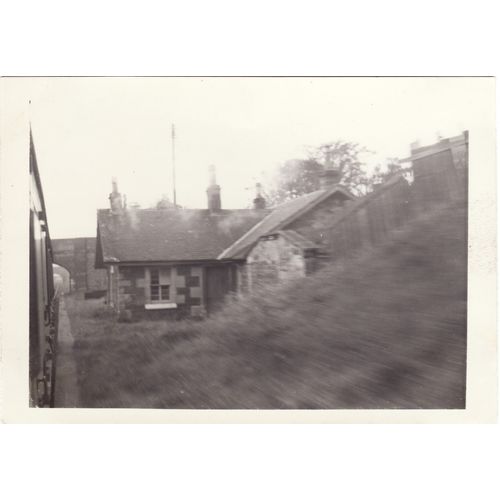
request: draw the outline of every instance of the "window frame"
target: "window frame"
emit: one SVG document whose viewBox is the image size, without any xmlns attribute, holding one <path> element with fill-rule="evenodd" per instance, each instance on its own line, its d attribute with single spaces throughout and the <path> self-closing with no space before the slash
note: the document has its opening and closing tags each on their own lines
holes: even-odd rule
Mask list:
<svg viewBox="0 0 500 500">
<path fill-rule="evenodd" d="M 146 269 L 146 284 L 147 290 L 146 305 L 176 304 L 175 299 L 175 268 L 172 266 L 152 266 L 147 268 Z M 168 279 L 166 276 L 168 272 Z"/>
</svg>

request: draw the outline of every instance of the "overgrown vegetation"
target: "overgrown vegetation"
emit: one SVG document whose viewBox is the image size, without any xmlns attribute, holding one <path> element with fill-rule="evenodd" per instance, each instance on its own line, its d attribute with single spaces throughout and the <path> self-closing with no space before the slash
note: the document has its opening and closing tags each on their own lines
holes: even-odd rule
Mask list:
<svg viewBox="0 0 500 500">
<path fill-rule="evenodd" d="M 116 323 L 98 301 L 82 301 L 65 298 L 74 334 L 82 407 L 206 408 L 463 408 L 465 404 L 466 330 L 466 207 L 454 206 L 442 209 L 411 224 L 389 243 L 346 261 L 328 266 L 313 276 L 230 304 L 219 314 L 203 322 L 162 322 Z"/>
</svg>

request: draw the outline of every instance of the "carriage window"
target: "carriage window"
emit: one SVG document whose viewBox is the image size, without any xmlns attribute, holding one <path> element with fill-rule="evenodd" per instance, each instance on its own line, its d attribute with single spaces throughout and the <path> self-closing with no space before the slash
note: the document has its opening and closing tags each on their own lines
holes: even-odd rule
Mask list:
<svg viewBox="0 0 500 500">
<path fill-rule="evenodd" d="M 150 298 L 152 302 L 163 302 L 171 300 L 170 293 L 170 288 L 171 268 L 152 268 L 150 271 Z"/>
</svg>

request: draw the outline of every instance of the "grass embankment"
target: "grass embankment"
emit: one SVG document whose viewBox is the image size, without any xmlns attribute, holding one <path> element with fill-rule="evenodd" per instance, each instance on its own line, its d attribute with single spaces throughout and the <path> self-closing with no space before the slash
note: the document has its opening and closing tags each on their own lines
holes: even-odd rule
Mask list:
<svg viewBox="0 0 500 500">
<path fill-rule="evenodd" d="M 83 405 L 91 407 L 212 408 L 462 408 L 465 403 L 466 315 L 466 255 L 465 232 L 466 208 L 449 206 L 411 224 L 383 246 L 335 266 L 331 266 L 313 276 L 227 306 L 224 312 L 203 322 L 162 322 L 116 323 L 97 301 L 87 302 L 66 299 L 76 339 L 76 352 Z"/>
</svg>

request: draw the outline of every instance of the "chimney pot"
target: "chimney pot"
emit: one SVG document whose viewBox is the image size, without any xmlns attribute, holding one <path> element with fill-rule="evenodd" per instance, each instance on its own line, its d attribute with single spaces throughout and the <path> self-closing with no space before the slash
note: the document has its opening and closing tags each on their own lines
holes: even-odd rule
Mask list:
<svg viewBox="0 0 500 500">
<path fill-rule="evenodd" d="M 122 211 L 124 207 L 121 194 L 118 190 L 118 186 L 116 177 L 112 177 L 112 191 L 109 196 L 111 212 L 113 214 L 117 214 Z"/>
<path fill-rule="evenodd" d="M 207 189 L 208 209 L 212 212 L 221 210 L 220 186 L 216 184 L 216 171 L 214 165 L 210 165 L 208 169 L 209 173 L 209 185 Z"/>
<path fill-rule="evenodd" d="M 320 185 L 321 189 L 328 189 L 339 183 L 340 179 L 340 173 L 338 169 L 329 168 L 325 168 L 323 172 L 320 177 Z"/>
<path fill-rule="evenodd" d="M 256 196 L 253 201 L 254 209 L 265 209 L 266 205 L 266 201 L 264 197 L 262 195 L 262 187 L 261 183 L 256 183 Z"/>
</svg>

